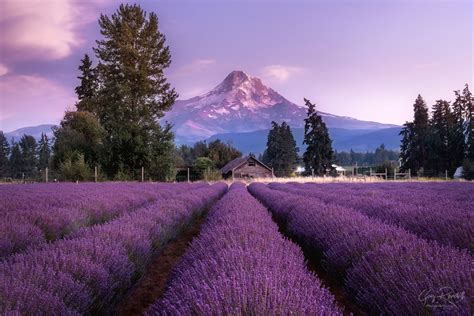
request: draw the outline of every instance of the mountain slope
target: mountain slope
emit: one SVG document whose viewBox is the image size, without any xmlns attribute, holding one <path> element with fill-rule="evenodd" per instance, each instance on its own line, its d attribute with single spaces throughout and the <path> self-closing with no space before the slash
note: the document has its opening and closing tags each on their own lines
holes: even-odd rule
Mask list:
<svg viewBox="0 0 474 316">
<path fill-rule="evenodd" d="M 26 134 L 26 135 L 30 135 L 34 137 L 34 138 L 38 140 L 41 138 L 41 134 L 44 133 L 48 136 L 49 140 L 53 137 L 53 133 L 52 128 L 56 126 L 57 125 L 49 124 L 42 124 L 42 125 L 26 127 L 20 128 L 10 132 L 5 133 L 5 136 L 9 142 L 12 138 L 16 141 L 19 141 L 22 136 Z"/>
<path fill-rule="evenodd" d="M 291 127 L 302 127 L 306 116 L 306 109 L 291 102 L 272 89 L 264 85 L 259 78 L 252 77 L 241 71 L 233 71 L 218 85 L 206 94 L 186 100 L 178 100 L 167 114 L 163 120 L 168 121 L 174 125 L 174 129 L 178 143 L 189 142 L 204 139 L 216 134 L 234 132 L 247 132 L 266 129 L 270 127 L 271 121 L 281 122 L 286 121 Z M 334 115 L 329 113 L 319 112 L 328 126 L 350 129 L 378 129 L 396 127 L 393 125 L 367 121 L 363 121 L 348 117 Z"/>
<path fill-rule="evenodd" d="M 347 151 L 352 150 L 359 152 L 374 151 L 377 147 L 383 143 L 387 149 L 399 150 L 400 138 L 399 134 L 401 127 L 394 127 L 392 128 L 373 130 L 372 129 L 366 130 L 358 129 L 354 130 L 338 128 L 328 128 L 330 136 L 333 141 L 333 149 L 340 151 Z M 269 129 L 243 133 L 235 133 L 215 134 L 206 141 L 211 141 L 219 139 L 225 142 L 230 142 L 245 154 L 250 153 L 258 154 L 263 153 L 266 147 L 266 143 Z M 301 154 L 305 148 L 302 144 L 304 136 L 304 128 L 293 128 L 292 131 Z"/>
</svg>

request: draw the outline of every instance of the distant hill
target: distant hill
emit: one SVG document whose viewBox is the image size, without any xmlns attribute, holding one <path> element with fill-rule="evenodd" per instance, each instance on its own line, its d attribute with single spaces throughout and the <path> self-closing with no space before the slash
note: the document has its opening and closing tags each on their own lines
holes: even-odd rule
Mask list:
<svg viewBox="0 0 474 316">
<path fill-rule="evenodd" d="M 41 134 L 44 133 L 51 139 L 53 137 L 53 133 L 52 128 L 56 126 L 57 125 L 51 124 L 42 124 L 42 125 L 26 127 L 20 128 L 10 132 L 5 133 L 5 135 L 8 141 L 9 141 L 13 138 L 15 141 L 19 141 L 22 136 L 26 134 L 26 135 L 30 135 L 34 137 L 38 140 L 41 138 Z"/>
<path fill-rule="evenodd" d="M 369 130 L 359 129 L 354 130 L 339 128 L 329 128 L 329 132 L 333 142 L 333 148 L 339 151 L 348 151 L 352 149 L 357 152 L 374 151 L 380 144 L 384 143 L 387 149 L 399 150 L 400 138 L 399 134 L 401 127 L 394 127 L 385 129 L 375 130 L 367 129 Z M 214 135 L 207 140 L 210 141 L 219 139 L 225 142 L 229 141 L 237 148 L 246 154 L 251 152 L 256 154 L 263 153 L 266 147 L 267 136 L 269 131 L 268 129 L 244 133 L 227 133 Z M 304 128 L 293 128 L 292 130 L 299 148 L 301 153 L 306 148 L 302 145 L 304 134 Z"/>
<path fill-rule="evenodd" d="M 186 100 L 178 100 L 170 111 L 164 116 L 163 121 L 168 121 L 174 125 L 177 143 L 188 143 L 205 139 L 217 134 L 234 133 L 243 133 L 263 130 L 271 127 L 271 121 L 281 122 L 285 121 L 292 127 L 302 129 L 306 115 L 306 108 L 295 104 L 285 98 L 277 92 L 263 84 L 261 79 L 250 76 L 242 71 L 233 71 L 219 84 L 206 94 Z M 355 130 L 375 130 L 399 127 L 395 125 L 359 120 L 351 117 L 341 116 L 323 112 L 319 112 L 328 127 Z M 249 143 L 254 140 L 248 139 Z"/>
</svg>

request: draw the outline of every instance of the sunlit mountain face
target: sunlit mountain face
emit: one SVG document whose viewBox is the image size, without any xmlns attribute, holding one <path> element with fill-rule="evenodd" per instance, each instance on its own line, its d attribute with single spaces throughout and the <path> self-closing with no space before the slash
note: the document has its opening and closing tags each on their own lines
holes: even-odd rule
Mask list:
<svg viewBox="0 0 474 316">
<path fill-rule="evenodd" d="M 223 133 L 248 132 L 270 128 L 271 121 L 280 122 L 284 121 L 293 127 L 303 127 L 306 112 L 306 108 L 295 104 L 288 100 L 277 92 L 264 84 L 259 78 L 253 77 L 242 71 L 233 71 L 219 84 L 206 94 L 186 100 L 178 100 L 174 105 L 171 111 L 167 113 L 164 119 L 173 124 L 178 142 L 189 142 L 207 138 L 213 135 Z M 394 127 L 393 125 L 358 120 L 353 118 L 334 115 L 327 113 L 319 112 L 328 126 L 350 129 L 378 129 Z"/>
</svg>

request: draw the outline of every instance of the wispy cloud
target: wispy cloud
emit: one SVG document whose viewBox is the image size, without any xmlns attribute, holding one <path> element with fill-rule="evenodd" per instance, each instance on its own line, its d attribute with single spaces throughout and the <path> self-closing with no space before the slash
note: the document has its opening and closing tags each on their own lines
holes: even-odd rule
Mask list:
<svg viewBox="0 0 474 316">
<path fill-rule="evenodd" d="M 8 73 L 9 70 L 8 69 L 5 65 L 1 64 L 0 65 L 0 76 L 2 76 Z"/>
<path fill-rule="evenodd" d="M 74 10 L 72 4 L 66 1 L 1 1 L 0 10 L 3 12 L 0 19 L 0 24 L 2 27 L 0 32 L 5 49 L 15 52 L 14 56 L 27 59 L 32 58 L 57 59 L 64 58 L 70 54 L 72 48 L 80 43 L 80 39 L 74 31 Z"/>
<path fill-rule="evenodd" d="M 66 0 L 50 0 L 46 1 L 36 0 L 23 0 L 19 1 L 7 0 L 0 2 L 0 36 L 2 40 L 2 58 L 12 60 L 24 60 L 33 59 L 54 60 L 64 58 L 70 55 L 74 48 L 81 45 L 84 41 L 80 34 L 82 25 L 95 21 L 98 17 L 97 6 L 105 4 L 103 0 L 80 1 Z"/>
<path fill-rule="evenodd" d="M 176 71 L 172 72 L 171 76 L 177 77 L 182 76 L 184 76 L 191 73 L 203 71 L 216 64 L 216 60 L 214 59 L 195 59 L 195 60 L 178 68 L 177 69 Z"/>
<path fill-rule="evenodd" d="M 262 76 L 267 80 L 277 82 L 284 82 L 291 78 L 290 77 L 304 73 L 305 69 L 301 67 L 296 66 L 282 65 L 270 65 L 263 68 L 262 72 Z"/>
</svg>

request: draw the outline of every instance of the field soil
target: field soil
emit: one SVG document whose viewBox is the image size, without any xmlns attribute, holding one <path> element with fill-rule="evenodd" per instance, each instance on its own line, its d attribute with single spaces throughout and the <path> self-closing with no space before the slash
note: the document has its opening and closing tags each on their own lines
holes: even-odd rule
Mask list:
<svg viewBox="0 0 474 316">
<path fill-rule="evenodd" d="M 272 219 L 277 223 L 280 233 L 296 244 L 300 246 L 305 256 L 307 269 L 315 274 L 321 281 L 324 287 L 328 288 L 330 292 L 334 295 L 337 304 L 344 309 L 344 315 L 367 315 L 349 296 L 344 289 L 344 281 L 342 278 L 338 278 L 326 271 L 321 253 L 317 253 L 301 246 L 297 239 L 287 232 L 286 225 L 284 221 L 279 220 L 272 215 Z"/>
<path fill-rule="evenodd" d="M 198 235 L 201 229 L 202 224 L 206 221 L 207 211 L 200 216 L 178 236 L 178 238 L 171 242 L 152 260 L 145 273 L 135 286 L 118 306 L 115 314 L 123 316 L 128 315 L 142 315 L 150 305 L 151 305 L 164 294 L 167 285 L 173 269 L 179 261 L 186 251 L 192 239 Z"/>
</svg>

